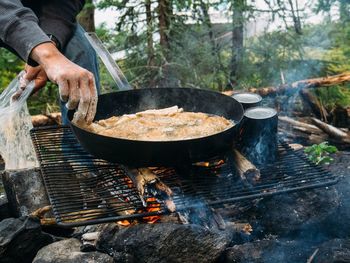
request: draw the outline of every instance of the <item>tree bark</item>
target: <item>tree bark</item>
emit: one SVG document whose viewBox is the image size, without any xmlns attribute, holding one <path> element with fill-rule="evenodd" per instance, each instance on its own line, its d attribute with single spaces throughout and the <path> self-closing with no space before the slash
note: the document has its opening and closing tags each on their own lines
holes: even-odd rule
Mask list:
<svg viewBox="0 0 350 263">
<path fill-rule="evenodd" d="M 79 24 L 88 32 L 95 32 L 95 24 L 94 15 L 95 7 L 93 1 L 94 0 L 87 0 L 83 9 L 80 13 L 77 18 Z"/>
</svg>

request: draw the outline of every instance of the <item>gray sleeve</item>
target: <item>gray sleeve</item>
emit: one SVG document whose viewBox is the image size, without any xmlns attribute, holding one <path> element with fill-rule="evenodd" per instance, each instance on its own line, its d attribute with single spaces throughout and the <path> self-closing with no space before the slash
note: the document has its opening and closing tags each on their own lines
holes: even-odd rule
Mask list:
<svg viewBox="0 0 350 263">
<path fill-rule="evenodd" d="M 39 17 L 39 22 L 40 26 L 45 33 L 48 34 L 54 35 L 57 39 L 60 45 L 60 47 L 64 48 L 69 40 L 71 38 L 76 27 L 76 16 L 81 10 L 84 4 L 84 0 L 51 0 L 49 1 L 42 1 L 41 7 L 41 11 Z"/>
<path fill-rule="evenodd" d="M 29 60 L 29 56 L 33 48 L 38 45 L 45 42 L 50 42 L 50 39 L 48 37 L 38 25 L 38 19 L 31 9 L 27 8 L 23 6 L 20 0 L 0 0 L 0 40 L 7 46 L 13 49 L 23 60 L 27 61 Z"/>
</svg>

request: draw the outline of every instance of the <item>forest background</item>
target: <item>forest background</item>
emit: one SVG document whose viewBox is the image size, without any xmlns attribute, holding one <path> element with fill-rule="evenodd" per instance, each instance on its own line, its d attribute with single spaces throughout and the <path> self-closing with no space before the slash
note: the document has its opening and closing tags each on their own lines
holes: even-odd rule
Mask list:
<svg viewBox="0 0 350 263">
<path fill-rule="evenodd" d="M 116 60 L 130 82 L 136 88 L 159 87 L 192 87 L 210 89 L 219 91 L 232 90 L 244 90 L 252 87 L 259 88 L 279 85 L 305 79 L 337 74 L 350 71 L 350 0 L 316 0 L 312 1 L 294 0 L 230 0 L 100 0 L 96 1 L 88 0 L 78 19 L 87 31 L 96 31 Z M 337 108 L 350 108 L 350 84 L 343 84 L 312 91 L 322 106 L 330 112 Z M 31 114 L 48 113 L 59 111 L 56 85 L 48 84 L 42 91 L 31 97 L 28 104 Z M 19 71 L 23 69 L 24 63 L 6 50 L 0 49 L 0 91 L 6 87 Z M 96 26 L 94 15 L 96 10 L 114 10 L 116 14 L 112 27 L 102 23 Z M 102 92 L 110 92 L 118 89 L 102 64 L 100 68 Z M 310 21 L 310 16 L 318 16 L 317 23 Z"/>
</svg>

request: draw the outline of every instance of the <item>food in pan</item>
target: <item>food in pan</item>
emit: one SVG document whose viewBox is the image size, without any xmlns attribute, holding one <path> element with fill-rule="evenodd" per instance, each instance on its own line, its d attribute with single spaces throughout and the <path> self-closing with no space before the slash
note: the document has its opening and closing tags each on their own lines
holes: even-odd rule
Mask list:
<svg viewBox="0 0 350 263">
<path fill-rule="evenodd" d="M 84 127 L 81 127 L 91 132 L 106 136 L 125 139 L 145 141 L 166 141 L 192 139 L 212 135 L 223 131 L 233 126 L 234 122 L 223 117 L 215 115 L 198 112 L 187 112 L 177 106 L 167 108 L 142 111 L 132 114 L 127 114 L 120 116 L 114 116 L 107 119 L 101 120 Z"/>
</svg>

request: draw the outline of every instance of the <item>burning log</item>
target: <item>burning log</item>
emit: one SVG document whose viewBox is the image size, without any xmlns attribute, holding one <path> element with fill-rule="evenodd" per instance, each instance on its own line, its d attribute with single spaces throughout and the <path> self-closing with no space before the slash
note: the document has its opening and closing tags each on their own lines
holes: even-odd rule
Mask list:
<svg viewBox="0 0 350 263">
<path fill-rule="evenodd" d="M 174 212 L 176 209 L 175 205 L 171 197 L 172 197 L 173 193 L 171 189 L 165 184 L 148 168 L 131 168 L 123 167 L 127 174 L 133 182 L 137 189 L 139 193 L 144 206 L 146 207 L 147 203 L 144 198 L 145 194 L 149 192 L 153 194 L 153 196 L 162 196 L 162 197 L 167 208 L 170 212 Z"/>
<path fill-rule="evenodd" d="M 347 133 L 329 124 L 322 122 L 322 121 L 315 118 L 311 118 L 312 122 L 319 128 L 326 133 L 332 137 L 336 139 L 338 139 L 345 143 L 350 143 L 350 135 Z"/>
<path fill-rule="evenodd" d="M 234 163 L 235 165 L 239 175 L 243 181 L 254 182 L 260 179 L 260 171 L 256 168 L 257 167 L 253 164 L 242 155 L 238 150 L 234 149 L 233 148 L 233 153 Z"/>
</svg>

